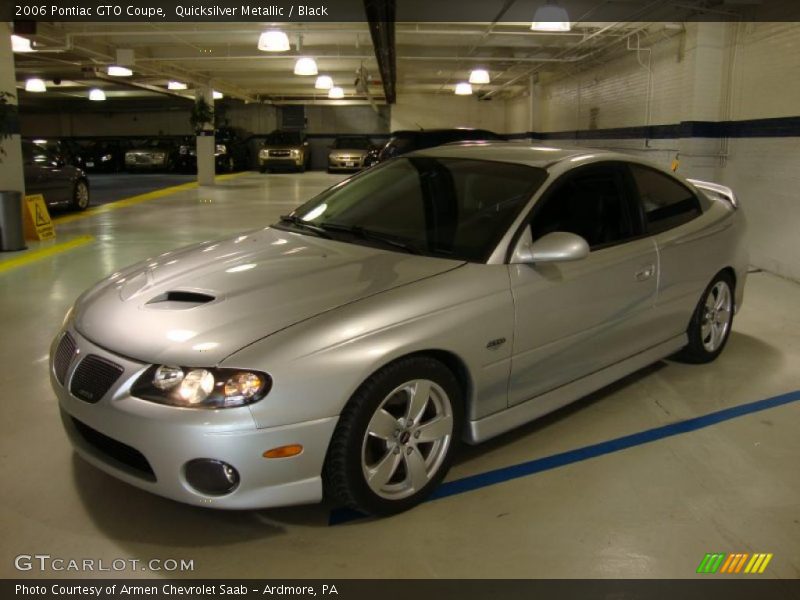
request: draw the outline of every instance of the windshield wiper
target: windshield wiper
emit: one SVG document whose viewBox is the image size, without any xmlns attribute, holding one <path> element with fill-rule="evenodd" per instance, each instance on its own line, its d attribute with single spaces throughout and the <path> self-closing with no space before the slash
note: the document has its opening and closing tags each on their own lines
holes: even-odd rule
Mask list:
<svg viewBox="0 0 800 600">
<path fill-rule="evenodd" d="M 314 233 L 319 236 L 327 239 L 331 239 L 331 235 L 321 227 L 305 221 L 296 215 L 280 215 L 280 222 L 289 223 L 297 227 Z"/>
<path fill-rule="evenodd" d="M 359 226 L 355 226 L 333 223 L 323 223 L 318 226 L 326 231 L 332 231 L 348 233 L 358 238 L 383 244 L 399 249 L 411 254 L 422 254 L 421 250 L 414 246 L 389 234 L 384 234 L 365 229 Z"/>
</svg>

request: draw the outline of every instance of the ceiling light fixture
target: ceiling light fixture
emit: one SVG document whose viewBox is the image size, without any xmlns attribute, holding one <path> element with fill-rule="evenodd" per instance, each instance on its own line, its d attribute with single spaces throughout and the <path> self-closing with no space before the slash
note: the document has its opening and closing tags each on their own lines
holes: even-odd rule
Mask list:
<svg viewBox="0 0 800 600">
<path fill-rule="evenodd" d="M 28 52 L 33 52 L 34 50 L 32 46 L 31 41 L 27 38 L 16 35 L 11 35 L 12 51 L 21 53 Z"/>
<path fill-rule="evenodd" d="M 466 82 L 461 82 L 456 85 L 455 90 L 455 95 L 471 95 L 473 92 L 471 84 Z"/>
<path fill-rule="evenodd" d="M 302 57 L 297 60 L 294 69 L 294 74 L 302 76 L 316 76 L 318 72 L 316 61 L 312 58 L 306 57 Z"/>
<path fill-rule="evenodd" d="M 186 90 L 188 86 L 187 85 L 187 84 L 182 82 L 176 81 L 169 81 L 167 87 L 170 90 Z"/>
<path fill-rule="evenodd" d="M 28 92 L 32 92 L 37 93 L 46 92 L 46 85 L 44 80 L 37 78 L 31 78 L 25 81 L 25 90 Z"/>
<path fill-rule="evenodd" d="M 337 86 L 333 86 L 335 87 L 331 87 L 328 93 L 328 98 L 333 99 L 340 99 L 344 97 L 344 92 L 342 88 Z"/>
<path fill-rule="evenodd" d="M 568 32 L 572 29 L 567 10 L 557 4 L 555 0 L 547 0 L 545 4 L 540 5 L 536 10 L 534 14 L 534 18 L 531 24 L 531 30 L 545 32 Z"/>
<path fill-rule="evenodd" d="M 212 92 L 212 97 L 214 100 L 218 100 L 223 98 L 224 96 L 224 94 L 218 91 L 214 90 Z"/>
<path fill-rule="evenodd" d="M 109 65 L 107 69 L 107 74 L 110 76 L 127 77 L 132 76 L 133 72 L 129 68 L 117 65 Z"/>
<path fill-rule="evenodd" d="M 270 30 L 261 33 L 258 43 L 258 49 L 262 51 L 271 52 L 284 52 L 290 50 L 290 45 L 288 37 L 283 31 L 277 30 Z"/>
<path fill-rule="evenodd" d="M 94 101 L 106 101 L 106 96 L 103 90 L 96 88 L 90 90 L 89 95 L 89 100 Z"/>
<path fill-rule="evenodd" d="M 326 90 L 330 90 L 333 86 L 333 81 L 331 77 L 326 75 L 321 75 L 317 77 L 315 84 L 315 89 Z"/>
<path fill-rule="evenodd" d="M 486 84 L 490 84 L 490 77 L 488 71 L 484 69 L 475 69 L 471 71 L 469 78 L 469 83 L 479 85 Z"/>
</svg>

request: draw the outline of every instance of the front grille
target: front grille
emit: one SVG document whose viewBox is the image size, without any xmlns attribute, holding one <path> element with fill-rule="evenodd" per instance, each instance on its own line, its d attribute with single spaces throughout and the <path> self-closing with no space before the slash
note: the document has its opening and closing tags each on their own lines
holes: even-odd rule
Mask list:
<svg viewBox="0 0 800 600">
<path fill-rule="evenodd" d="M 274 157 L 289 157 L 290 155 L 290 151 L 286 150 L 270 150 L 269 152 L 269 156 Z"/>
<path fill-rule="evenodd" d="M 95 355 L 88 355 L 78 365 L 73 375 L 70 390 L 73 395 L 87 402 L 96 403 L 104 396 L 124 371 L 122 367 L 110 361 Z"/>
<path fill-rule="evenodd" d="M 136 449 L 103 434 L 97 431 L 73 417 L 72 421 L 77 431 L 85 442 L 105 456 L 132 469 L 136 474 L 150 481 L 156 481 L 155 473 L 146 458 Z"/>
<path fill-rule="evenodd" d="M 75 341 L 69 333 L 65 333 L 57 347 L 54 358 L 54 370 L 57 381 L 63 385 L 70 365 L 75 355 L 76 347 Z"/>
</svg>

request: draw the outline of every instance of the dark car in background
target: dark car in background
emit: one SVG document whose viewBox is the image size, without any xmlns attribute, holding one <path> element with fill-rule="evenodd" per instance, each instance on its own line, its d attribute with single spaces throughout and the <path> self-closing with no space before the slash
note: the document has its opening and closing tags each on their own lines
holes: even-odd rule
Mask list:
<svg viewBox="0 0 800 600">
<path fill-rule="evenodd" d="M 449 143 L 463 141 L 504 141 L 503 137 L 492 131 L 481 129 L 459 128 L 451 129 L 409 130 L 402 130 L 393 132 L 390 139 L 381 150 L 378 156 L 378 161 L 383 161 L 409 152 L 438 146 Z"/>
<path fill-rule="evenodd" d="M 304 133 L 300 131 L 288 130 L 275 130 L 266 136 L 263 147 L 258 151 L 258 161 L 259 169 L 262 173 L 275 169 L 291 169 L 300 172 L 304 172 L 310 164 L 311 152 L 309 144 Z"/>
<path fill-rule="evenodd" d="M 340 136 L 335 139 L 328 156 L 328 172 L 341 171 L 351 171 L 361 169 L 365 167 L 365 160 L 369 151 L 373 149 L 374 145 L 368 137 L 356 135 L 350 135 L 348 136 Z"/>
<path fill-rule="evenodd" d="M 96 139 L 94 140 L 77 140 L 73 142 L 75 147 L 76 165 L 89 172 L 97 172 L 110 173 L 122 171 L 125 167 L 125 153 L 131 144 L 123 139 Z"/>
<path fill-rule="evenodd" d="M 54 159 L 66 165 L 71 165 L 81 167 L 79 152 L 79 148 L 75 142 L 69 138 L 50 138 L 46 139 L 42 138 L 29 138 L 27 137 L 22 140 L 28 142 L 47 150 Z"/>
<path fill-rule="evenodd" d="M 66 164 L 63 158 L 59 156 L 44 146 L 24 139 L 22 143 L 25 189 L 27 195 L 41 194 L 47 206 L 52 207 L 66 207 L 78 210 L 84 210 L 89 207 L 90 200 L 88 180 L 84 171 L 76 166 Z"/>
<path fill-rule="evenodd" d="M 155 139 L 133 140 L 130 148 L 125 151 L 124 158 L 125 169 L 130 172 L 143 171 L 174 171 L 178 164 L 180 143 L 180 138 L 159 138 Z"/>
<path fill-rule="evenodd" d="M 247 169 L 249 165 L 249 154 L 247 146 L 247 138 L 240 130 L 230 127 L 223 127 L 216 130 L 215 135 L 215 162 L 216 172 L 221 173 Z M 180 142 L 176 167 L 178 171 L 196 172 L 197 168 L 196 145 L 196 137 L 188 136 Z"/>
</svg>

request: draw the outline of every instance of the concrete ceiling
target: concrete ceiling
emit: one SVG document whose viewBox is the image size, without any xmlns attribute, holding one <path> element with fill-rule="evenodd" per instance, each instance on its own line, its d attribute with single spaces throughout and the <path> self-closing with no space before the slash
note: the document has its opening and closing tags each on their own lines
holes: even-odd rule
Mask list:
<svg viewBox="0 0 800 600">
<path fill-rule="evenodd" d="M 164 102 L 165 95 L 184 103 L 183 98 L 193 98 L 195 86 L 208 85 L 230 97 L 249 102 L 329 102 L 325 93 L 314 89 L 314 78 L 293 75 L 294 62 L 300 55 L 316 58 L 320 74 L 328 74 L 344 89 L 346 102 L 368 102 L 367 93 L 355 85 L 361 68 L 367 70 L 369 94 L 378 104 L 386 100 L 367 23 L 288 23 L 278 26 L 289 35 L 291 50 L 285 53 L 268 53 L 257 50 L 258 37 L 270 24 L 249 23 L 40 23 L 34 41 L 37 52 L 14 54 L 22 105 L 33 106 L 58 100 L 65 102 L 85 102 L 90 87 L 105 89 L 109 102 Z M 631 34 L 662 35 L 671 28 L 671 24 L 639 22 L 607 23 L 577 21 L 570 33 L 544 33 L 531 31 L 529 22 L 505 23 L 396 23 L 397 92 L 451 94 L 456 83 L 467 79 L 472 68 L 483 67 L 491 73 L 492 83 L 475 88 L 478 97 L 511 97 L 527 92 L 529 75 L 554 73 L 583 63 L 594 62 L 615 49 L 623 48 Z M 105 75 L 106 66 L 118 62 L 117 50 L 133 50 L 133 78 L 116 78 Z M 47 94 L 24 93 L 25 79 L 38 76 L 48 82 Z M 189 83 L 189 91 L 170 93 L 165 89 L 169 79 Z"/>
</svg>

